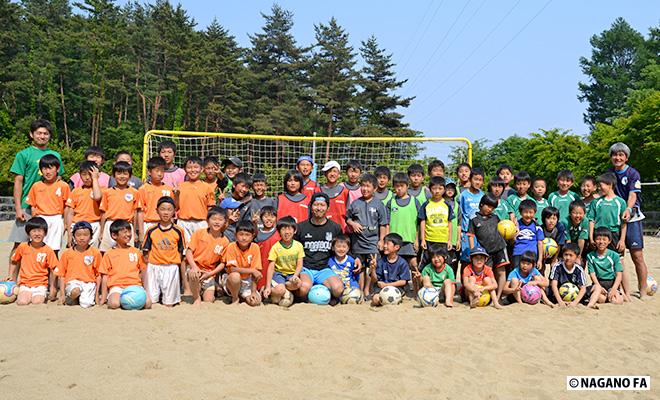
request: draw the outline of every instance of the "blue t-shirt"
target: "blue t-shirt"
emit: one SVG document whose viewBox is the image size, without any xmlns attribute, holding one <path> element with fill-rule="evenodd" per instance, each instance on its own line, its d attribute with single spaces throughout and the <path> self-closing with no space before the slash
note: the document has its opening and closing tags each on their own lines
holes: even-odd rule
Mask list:
<svg viewBox="0 0 660 400">
<path fill-rule="evenodd" d="M 538 245 L 537 241 L 542 241 L 545 237 L 542 229 L 533 219 L 527 226 L 521 218 L 518 222 L 519 226 L 519 231 L 515 239 L 513 250 L 513 256 L 521 255 L 526 251 L 531 251 L 538 256 Z"/>
<path fill-rule="evenodd" d="M 635 207 L 641 207 L 641 178 L 638 171 L 628 165 L 626 165 L 623 170 L 618 171 L 610 168 L 610 171 L 615 173 L 617 180 L 615 191 L 616 195 L 622 198 L 627 203 L 630 192 L 637 192 Z"/>
<path fill-rule="evenodd" d="M 381 282 L 390 283 L 402 280 L 409 281 L 411 278 L 409 266 L 407 262 L 401 257 L 399 255 L 394 263 L 390 263 L 385 256 L 378 260 L 376 271 L 377 280 Z"/>
<path fill-rule="evenodd" d="M 328 266 L 339 276 L 343 283 L 345 287 L 359 288 L 357 277 L 353 271 L 355 268 L 355 259 L 349 255 L 340 264 L 335 257 L 331 257 L 328 262 Z"/>
<path fill-rule="evenodd" d="M 519 267 L 516 267 L 515 269 L 510 272 L 507 278 L 507 281 L 511 281 L 513 278 L 517 279 L 523 283 L 524 284 L 526 284 L 533 279 L 534 276 L 539 276 L 541 275 L 539 271 L 535 268 L 532 268 L 531 272 L 530 270 L 527 276 L 523 276 L 521 271 Z"/>
<path fill-rule="evenodd" d="M 477 211 L 479 211 L 479 205 L 480 201 L 484 194 L 483 191 L 479 190 L 478 193 L 474 194 L 469 190 L 464 190 L 460 195 L 458 200 L 459 206 L 460 220 L 461 228 L 462 232 L 467 232 L 469 224 L 470 219 L 474 217 Z"/>
</svg>

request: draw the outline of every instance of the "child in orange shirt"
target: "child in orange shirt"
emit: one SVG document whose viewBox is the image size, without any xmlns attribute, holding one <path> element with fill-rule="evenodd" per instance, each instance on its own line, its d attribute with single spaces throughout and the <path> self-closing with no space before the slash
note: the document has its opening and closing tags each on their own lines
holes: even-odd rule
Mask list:
<svg viewBox="0 0 660 400">
<path fill-rule="evenodd" d="M 217 157 L 212 156 L 208 156 L 203 159 L 204 180 L 211 188 L 216 198 L 218 194 L 222 197 L 222 193 L 218 191 L 218 176 L 220 173 L 220 164 Z"/>
<path fill-rule="evenodd" d="M 99 304 L 102 305 L 107 302 L 109 309 L 116 309 L 120 307 L 120 297 L 124 288 L 135 285 L 142 286 L 148 291 L 148 279 L 146 271 L 146 266 L 142 255 L 139 250 L 130 245 L 133 235 L 132 227 L 126 220 L 116 220 L 111 223 L 109 229 L 112 240 L 116 242 L 116 246 L 110 250 L 103 256 L 99 271 L 102 277 L 102 291 Z M 146 303 L 144 308 L 151 308 L 151 298 L 147 296 Z M 118 184 L 121 182 L 117 179 Z"/>
<path fill-rule="evenodd" d="M 222 259 L 226 269 L 227 273 L 222 276 L 222 284 L 224 291 L 232 296 L 232 304 L 238 304 L 241 298 L 250 306 L 256 306 L 261 304 L 261 296 L 257 289 L 257 281 L 262 278 L 262 274 L 261 255 L 259 247 L 253 240 L 255 236 L 255 225 L 250 221 L 239 221 L 236 230 L 236 241 L 229 244 L 224 254 Z"/>
<path fill-rule="evenodd" d="M 100 219 L 101 213 L 99 207 L 102 196 L 102 192 L 99 181 L 99 171 L 95 162 L 91 161 L 84 161 L 80 164 L 79 175 L 82 183 L 82 187 L 75 188 L 70 194 L 66 202 L 64 218 L 64 223 L 68 233 L 68 241 L 70 246 L 74 246 L 74 238 L 72 229 L 75 223 L 84 221 L 89 223 L 92 228 L 92 234 L 89 244 L 98 248 L 98 239 L 100 232 Z"/>
<path fill-rule="evenodd" d="M 181 228 L 173 224 L 175 209 L 175 201 L 170 197 L 161 197 L 157 204 L 157 210 L 160 220 L 157 225 L 150 228 L 145 235 L 146 239 L 143 243 L 143 249 L 147 263 L 147 271 L 149 287 L 148 293 L 151 298 L 152 303 L 157 303 L 162 293 L 162 304 L 166 306 L 172 306 L 180 303 L 180 267 L 185 247 L 185 241 L 183 232 Z"/>
<path fill-rule="evenodd" d="M 128 186 L 128 182 L 132 174 L 132 169 L 131 165 L 123 161 L 113 164 L 113 176 L 116 181 L 116 186 L 103 191 L 100 207 L 101 214 L 100 223 L 101 234 L 99 239 L 100 243 L 99 249 L 103 252 L 110 250 L 117 244 L 110 232 L 110 227 L 114 221 L 122 220 L 128 223 L 132 233 L 128 243 L 130 247 L 134 244 L 134 231 L 135 215 L 138 205 L 137 194 L 137 190 Z"/>
<path fill-rule="evenodd" d="M 12 256 L 9 275 L 5 280 L 16 282 L 19 277 L 19 289 L 17 300 L 17 305 L 40 304 L 45 302 L 49 277 L 49 272 L 58 267 L 58 261 L 54 252 L 44 241 L 48 228 L 46 220 L 41 217 L 32 217 L 26 222 L 25 229 L 30 241 L 19 244 Z M 56 295 L 55 280 L 51 278 L 50 299 L 54 300 Z"/>
<path fill-rule="evenodd" d="M 199 305 L 202 300 L 206 302 L 214 302 L 215 299 L 216 277 L 223 267 L 221 260 L 225 250 L 229 244 L 229 240 L 223 235 L 227 222 L 227 210 L 217 207 L 213 207 L 208 211 L 207 218 L 208 228 L 199 230 L 194 233 L 191 238 L 185 255 L 188 265 L 187 276 L 192 293 L 194 305 Z"/>
<path fill-rule="evenodd" d="M 59 267 L 54 270 L 60 281 L 60 291 L 59 304 L 73 305 L 78 304 L 84 308 L 89 308 L 99 301 L 99 290 L 101 286 L 101 279 L 99 271 L 102 256 L 98 249 L 90 245 L 93 235 L 93 227 L 89 222 L 81 221 L 75 223 L 72 230 L 75 245 L 71 248 L 66 249 L 62 254 Z M 86 180 L 81 172 L 81 179 Z"/>
<path fill-rule="evenodd" d="M 466 266 L 462 274 L 462 278 L 464 294 L 468 299 L 471 308 L 476 307 L 482 293 L 486 291 L 490 293 L 493 307 L 500 309 L 501 307 L 498 301 L 496 289 L 497 289 L 497 282 L 495 278 L 491 267 L 487 266 L 486 262 L 488 258 L 488 253 L 481 247 L 477 247 L 470 249 L 470 259 L 471 263 Z"/>
<path fill-rule="evenodd" d="M 184 230 L 186 240 L 190 240 L 191 235 L 197 230 L 207 228 L 207 222 L 205 218 L 209 207 L 215 206 L 215 198 L 211 187 L 200 179 L 202 168 L 202 161 L 200 157 L 190 156 L 184 164 L 187 180 L 181 183 L 174 190 L 178 214 L 178 220 L 177 224 Z"/>
<path fill-rule="evenodd" d="M 61 164 L 59 160 L 55 155 L 47 154 L 42 157 L 39 162 L 40 171 L 44 180 L 35 183 L 31 188 L 26 199 L 26 203 L 32 207 L 32 215 L 41 217 L 47 222 L 48 226 L 47 233 L 43 242 L 56 252 L 60 250 L 61 246 L 62 238 L 64 234 L 64 221 L 63 217 L 65 204 L 69 196 L 70 190 L 69 186 L 62 180 L 58 179 L 58 173 Z"/>
<path fill-rule="evenodd" d="M 156 225 L 160 220 L 157 210 L 157 204 L 159 199 L 164 196 L 173 197 L 173 187 L 163 182 L 164 173 L 166 165 L 165 161 L 160 155 L 149 159 L 147 163 L 147 167 L 149 178 L 148 182 L 142 185 L 138 190 L 138 205 L 137 224 L 139 232 L 139 239 L 140 243 L 144 243 L 146 233 L 148 229 Z"/>
</svg>

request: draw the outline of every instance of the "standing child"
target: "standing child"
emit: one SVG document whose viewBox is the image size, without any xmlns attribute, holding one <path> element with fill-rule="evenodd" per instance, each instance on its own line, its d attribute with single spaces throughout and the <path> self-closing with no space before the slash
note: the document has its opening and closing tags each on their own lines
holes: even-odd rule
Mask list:
<svg viewBox="0 0 660 400">
<path fill-rule="evenodd" d="M 422 205 L 429 198 L 432 196 L 428 188 L 424 186 L 424 168 L 419 164 L 412 164 L 408 167 L 407 171 L 410 183 L 409 192 L 410 195 L 418 200 Z"/>
<path fill-rule="evenodd" d="M 233 184 L 230 192 L 223 201 L 228 200 L 232 200 L 238 203 L 238 209 L 239 213 L 237 221 L 232 219 L 225 232 L 226 236 L 235 238 L 236 230 L 236 226 L 235 222 L 240 221 L 248 221 L 254 223 L 255 219 L 252 215 L 252 196 L 250 192 L 250 188 L 252 185 L 252 179 L 249 174 L 241 172 L 233 177 Z"/>
<path fill-rule="evenodd" d="M 222 173 L 218 174 L 219 178 L 218 185 L 220 192 L 231 191 L 233 184 L 233 178 L 239 173 L 243 172 L 243 164 L 241 159 L 237 157 L 230 157 L 222 161 Z"/>
<path fill-rule="evenodd" d="M 101 287 L 101 278 L 99 271 L 102 256 L 98 249 L 90 245 L 93 235 L 93 227 L 89 222 L 81 221 L 75 223 L 72 229 L 75 244 L 62 253 L 59 267 L 54 270 L 59 279 L 60 295 L 59 303 L 70 305 L 78 304 L 84 308 L 92 307 L 96 302 L 100 302 L 99 295 Z"/>
<path fill-rule="evenodd" d="M 514 211 L 516 220 L 520 218 L 520 215 L 518 211 L 520 203 L 524 200 L 530 198 L 527 193 L 531 185 L 531 178 L 529 174 L 525 171 L 520 171 L 515 175 L 514 180 L 515 192 L 507 196 L 506 200 L 509 204 L 511 209 Z"/>
<path fill-rule="evenodd" d="M 471 262 L 464 268 L 462 275 L 462 279 L 464 291 L 463 293 L 465 297 L 469 302 L 471 309 L 476 307 L 483 292 L 488 292 L 491 298 L 493 307 L 497 309 L 501 308 L 496 292 L 497 288 L 497 284 L 491 268 L 485 264 L 489 254 L 481 247 L 476 247 L 469 250 Z"/>
<path fill-rule="evenodd" d="M 68 242 L 70 246 L 74 245 L 72 228 L 75 223 L 85 221 L 89 223 L 92 228 L 92 236 L 89 244 L 98 248 L 98 239 L 100 232 L 100 222 L 101 213 L 99 207 L 102 196 L 102 192 L 98 181 L 99 173 L 97 166 L 93 161 L 83 161 L 80 165 L 79 172 L 82 183 L 82 187 L 76 188 L 71 192 L 66 202 L 66 206 L 64 216 L 64 226 L 68 233 Z"/>
<path fill-rule="evenodd" d="M 445 178 L 445 165 L 442 161 L 438 159 L 433 159 L 429 164 L 427 168 L 427 170 L 429 177 L 437 176 Z M 449 181 L 448 179 L 445 180 Z"/>
<path fill-rule="evenodd" d="M 499 201 L 490 193 L 483 196 L 480 201 L 479 210 L 469 222 L 467 235 L 468 237 L 470 248 L 474 248 L 476 241 L 485 249 L 489 256 L 487 263 L 494 270 L 494 274 L 498 285 L 497 292 L 497 298 L 500 299 L 506 280 L 506 268 L 510 263 L 507 251 L 507 246 L 505 241 L 498 231 L 498 224 L 500 220 L 493 212 Z"/>
<path fill-rule="evenodd" d="M 569 213 L 568 209 L 571 202 L 580 199 L 578 195 L 570 190 L 571 187 L 574 181 L 573 173 L 569 170 L 562 170 L 557 174 L 558 191 L 551 193 L 548 197 L 549 204 L 559 210 L 559 220 L 564 226 L 568 226 L 568 217 Z"/>
<path fill-rule="evenodd" d="M 496 175 L 504 182 L 505 186 L 502 196 L 503 200 L 507 200 L 510 194 L 511 195 L 517 191 L 511 187 L 510 184 L 514 177 L 514 172 L 512 167 L 506 164 L 501 164 L 496 171 Z"/>
<path fill-rule="evenodd" d="M 443 197 L 445 189 L 445 182 L 444 178 L 435 176 L 431 178 L 429 182 L 430 198 L 422 204 L 419 210 L 418 218 L 420 222 L 420 237 L 422 249 L 426 250 L 432 245 L 436 245 L 446 250 L 450 250 L 450 239 L 452 236 L 452 226 L 451 222 L 454 218 L 454 212 L 450 204 Z M 429 259 L 425 256 L 424 259 Z"/>
<path fill-rule="evenodd" d="M 69 186 L 63 181 L 58 178 L 58 174 L 61 164 L 58 158 L 52 154 L 48 154 L 43 156 L 39 162 L 39 167 L 44 180 L 35 183 L 31 188 L 25 201 L 32 207 L 32 215 L 42 217 L 48 223 L 48 231 L 43 241 L 55 252 L 60 251 L 62 239 L 65 233 L 64 226 L 64 211 L 66 202 L 69 196 L 70 190 Z"/>
<path fill-rule="evenodd" d="M 351 203 L 361 197 L 360 180 L 362 173 L 362 166 L 360 162 L 356 160 L 350 160 L 346 166 L 347 178 L 347 182 L 342 183 L 349 191 L 349 202 Z"/>
<path fill-rule="evenodd" d="M 383 252 L 385 257 L 378 260 L 377 266 L 374 272 L 372 269 L 372 278 L 377 284 L 378 288 L 372 299 L 371 304 L 372 307 L 379 306 L 382 304 L 379 293 L 384 288 L 388 286 L 394 287 L 401 292 L 402 296 L 404 293 L 404 288 L 411 279 L 410 270 L 408 264 L 403 258 L 397 255 L 402 243 L 402 237 L 395 233 L 386 234 L 383 240 Z"/>
<path fill-rule="evenodd" d="M 362 197 L 351 203 L 347 211 L 347 224 L 353 229 L 352 240 L 352 252 L 355 257 L 360 259 L 363 269 L 361 276 L 361 282 L 365 296 L 369 296 L 372 282 L 371 281 L 378 256 L 379 250 L 383 248 L 383 241 L 388 229 L 389 222 L 384 205 L 373 196 L 377 183 L 375 176 L 371 174 L 364 174 L 360 180 Z"/>
<path fill-rule="evenodd" d="M 562 250 L 562 260 L 553 266 L 550 273 L 550 286 L 547 291 L 548 296 L 550 300 L 555 302 L 560 308 L 569 307 L 574 307 L 581 303 L 588 303 L 588 308 L 594 308 L 599 297 L 599 293 L 593 291 L 591 286 L 587 286 L 586 274 L 583 269 L 579 264 L 579 249 L 576 243 L 567 243 Z M 566 283 L 571 283 L 575 285 L 579 288 L 579 292 L 576 298 L 572 301 L 564 301 L 559 293 L 559 288 Z"/>
<path fill-rule="evenodd" d="M 180 294 L 180 267 L 186 245 L 183 232 L 181 228 L 173 224 L 173 220 L 175 212 L 175 202 L 173 198 L 166 196 L 159 198 L 157 204 L 157 213 L 161 220 L 146 232 L 143 244 L 143 250 L 147 264 L 148 292 L 152 303 L 157 303 L 162 298 L 162 304 L 166 306 L 171 307 L 179 303 L 181 299 Z"/>
<path fill-rule="evenodd" d="M 259 215 L 261 224 L 261 228 L 259 228 L 254 242 L 259 245 L 262 264 L 262 278 L 257 283 L 257 289 L 261 291 L 265 285 L 270 263 L 268 259 L 271 248 L 281 239 L 279 234 L 276 229 L 276 216 L 277 212 L 275 208 L 271 206 L 264 206 L 261 210 Z"/>
<path fill-rule="evenodd" d="M 159 156 L 163 158 L 166 164 L 164 172 L 163 183 L 176 188 L 180 183 L 184 182 L 186 175 L 186 171 L 183 169 L 175 165 L 175 158 L 177 150 L 176 144 L 171 141 L 167 140 L 159 143 L 158 150 Z"/>
<path fill-rule="evenodd" d="M 32 217 L 25 224 L 25 230 L 28 237 L 28 241 L 20 244 L 12 255 L 9 275 L 5 280 L 19 283 L 17 299 L 17 305 L 41 304 L 45 302 L 48 289 L 49 275 L 50 277 L 50 300 L 54 300 L 56 296 L 55 278 L 53 279 L 52 271 L 58 268 L 58 260 L 54 252 L 48 245 L 43 242 L 48 230 L 47 221 L 41 217 Z"/>
<path fill-rule="evenodd" d="M 505 185 L 504 181 L 497 177 L 492 177 L 488 184 L 488 193 L 493 195 L 497 202 L 497 206 L 492 212 L 498 217 L 500 221 L 505 220 L 510 220 L 517 223 L 517 219 L 515 215 L 515 212 L 512 207 L 510 202 L 511 198 L 507 200 L 502 200 L 502 195 L 504 191 Z"/>
<path fill-rule="evenodd" d="M 598 303 L 603 303 L 607 301 L 614 304 L 622 304 L 624 299 L 621 295 L 619 291 L 622 282 L 623 268 L 619 254 L 609 248 L 612 238 L 611 232 L 605 227 L 598 227 L 593 234 L 596 250 L 587 255 L 587 266 L 593 285 L 592 290 L 598 294 Z M 627 296 L 627 294 L 624 287 L 624 296 Z"/>
<path fill-rule="evenodd" d="M 135 285 L 144 287 L 148 294 L 148 280 L 145 262 L 142 255 L 139 250 L 130 245 L 133 237 L 133 230 L 131 225 L 125 220 L 115 220 L 110 225 L 109 229 L 112 240 L 116 243 L 115 247 L 106 252 L 102 259 L 99 271 L 102 277 L 102 291 L 99 304 L 102 305 L 107 302 L 109 309 L 116 309 L 120 307 L 120 296 L 124 288 Z M 149 295 L 147 295 L 146 303 L 144 308 L 151 308 L 151 301 Z M 117 179 L 118 184 L 121 184 L 120 179 Z"/>
<path fill-rule="evenodd" d="M 120 220 L 125 221 L 134 232 L 136 213 L 138 207 L 137 190 L 128 186 L 128 182 L 132 173 L 132 168 L 127 162 L 118 162 L 113 165 L 113 176 L 118 184 L 114 187 L 103 191 L 101 202 L 99 208 L 101 212 L 100 225 L 99 250 L 104 253 L 114 247 L 116 243 L 110 232 L 110 227 L 114 221 Z M 134 242 L 134 235 L 132 235 L 127 245 L 132 246 Z"/>
<path fill-rule="evenodd" d="M 279 220 L 286 216 L 291 216 L 298 223 L 309 219 L 309 198 L 300 191 L 304 184 L 302 175 L 297 170 L 289 170 L 285 175 L 283 181 L 283 193 L 278 196 L 277 207 L 277 219 Z"/>
<path fill-rule="evenodd" d="M 455 294 L 457 283 L 452 268 L 447 263 L 447 259 L 448 255 L 446 251 L 440 247 L 434 245 L 428 249 L 430 263 L 424 267 L 421 274 L 423 287 L 433 287 L 438 289 L 441 294 L 440 301 L 443 301 L 446 307 L 453 308 L 453 298 Z"/>
<path fill-rule="evenodd" d="M 295 220 L 291 217 L 284 217 L 277 222 L 277 230 L 281 239 L 272 246 L 268 258 L 269 262 L 268 273 L 263 291 L 264 298 L 270 297 L 271 303 L 279 303 L 280 299 L 285 295 L 287 290 L 291 292 L 296 292 L 300 289 L 302 281 L 300 277 L 303 268 L 304 250 L 302 244 L 294 239 L 297 227 Z"/>
<path fill-rule="evenodd" d="M 566 231 L 566 243 L 574 243 L 578 248 L 578 261 L 582 266 L 583 264 L 580 260 L 585 259 L 587 246 L 586 245 L 589 239 L 589 221 L 586 217 L 586 208 L 584 204 L 581 200 L 575 200 L 569 206 L 569 225 Z"/>
<path fill-rule="evenodd" d="M 157 206 L 158 202 L 161 197 L 172 197 L 174 190 L 172 186 L 163 183 L 164 173 L 166 165 L 165 160 L 159 155 L 148 160 L 147 167 L 149 179 L 138 191 L 138 205 L 137 224 L 139 232 L 139 239 L 140 243 L 144 243 L 146 233 L 148 229 L 158 224 L 160 220 L 157 210 Z"/>
<path fill-rule="evenodd" d="M 483 184 L 484 176 L 483 170 L 479 168 L 473 168 L 470 174 L 470 187 L 466 190 L 460 193 L 458 201 L 459 205 L 459 210 L 458 214 L 460 217 L 459 226 L 460 248 L 461 251 L 460 260 L 463 266 L 470 262 L 469 252 L 470 248 L 467 233 L 470 219 L 474 217 L 479 208 L 480 201 L 484 194 L 481 189 Z M 474 244 L 478 247 L 478 239 Z"/>
<path fill-rule="evenodd" d="M 513 267 L 519 266 L 522 254 L 529 251 L 535 254 L 537 258 L 536 263 L 539 270 L 543 273 L 544 269 L 543 258 L 543 241 L 545 237 L 541 226 L 535 220 L 536 208 L 536 204 L 532 199 L 528 199 L 521 202 L 519 209 L 521 217 L 518 221 L 518 232 L 515 237 L 513 249 Z"/>
<path fill-rule="evenodd" d="M 471 165 L 467 163 L 460 163 L 456 169 L 456 173 L 458 180 L 458 188 L 460 193 L 469 188 L 470 184 Z"/>
<path fill-rule="evenodd" d="M 585 175 L 580 182 L 580 189 L 582 196 L 582 200 L 585 206 L 587 214 L 589 212 L 590 206 L 595 199 L 599 198 L 597 190 L 597 183 L 596 178 L 590 175 Z"/>
<path fill-rule="evenodd" d="M 326 179 L 326 184 L 320 187 L 320 191 L 328 196 L 330 200 L 330 205 L 327 214 L 327 218 L 332 221 L 339 224 L 343 232 L 346 232 L 347 227 L 346 222 L 346 214 L 349 203 L 349 190 L 345 185 L 337 184 L 341 173 L 341 168 L 339 163 L 335 161 L 329 161 L 323 166 L 322 170 Z"/>
<path fill-rule="evenodd" d="M 218 189 L 218 176 L 220 172 L 220 164 L 217 157 L 212 156 L 208 156 L 203 159 L 204 182 L 208 184 L 211 188 L 216 198 L 222 196 Z"/>
<path fill-rule="evenodd" d="M 537 207 L 537 210 L 535 218 L 537 222 L 541 222 L 541 215 L 543 210 L 550 205 L 547 199 L 544 198 L 546 191 L 547 186 L 546 182 L 544 178 L 536 177 L 532 182 L 532 191 L 533 199 L 536 203 Z"/>
<path fill-rule="evenodd" d="M 297 161 L 296 168 L 298 172 L 302 175 L 303 181 L 301 192 L 302 193 L 309 198 L 316 192 L 320 191 L 319 186 L 316 181 L 312 180 L 310 176 L 311 176 L 314 169 L 314 163 L 312 157 L 308 155 L 302 155 Z"/>
<path fill-rule="evenodd" d="M 256 306 L 261 304 L 261 296 L 257 288 L 257 281 L 262 278 L 262 266 L 259 246 L 253 242 L 255 235 L 255 227 L 251 221 L 239 221 L 236 231 L 236 242 L 230 243 L 227 247 L 223 257 L 223 264 L 225 265 L 226 271 L 222 278 L 223 288 L 231 297 L 232 304 L 238 304 L 241 299 L 251 306 Z"/>
<path fill-rule="evenodd" d="M 132 166 L 133 164 L 133 158 L 130 152 L 123 150 L 118 152 L 115 156 L 114 164 L 115 163 L 122 161 L 127 163 Z M 133 188 L 137 190 L 143 185 L 141 179 L 133 175 L 131 175 L 128 182 L 128 186 Z M 116 186 L 116 180 L 112 177 L 110 177 L 108 185 L 111 188 Z"/>
<path fill-rule="evenodd" d="M 224 252 L 230 242 L 223 234 L 227 221 L 227 211 L 219 207 L 212 207 L 207 214 L 207 228 L 198 230 L 191 236 L 185 256 L 188 265 L 187 272 L 187 279 L 192 292 L 193 305 L 198 305 L 202 302 L 215 302 L 216 277 L 224 266 L 221 262 Z"/>
<path fill-rule="evenodd" d="M 258 229 L 262 229 L 263 225 L 261 219 L 261 212 L 264 207 L 276 207 L 276 202 L 274 198 L 266 195 L 268 188 L 265 173 L 257 172 L 252 177 L 252 189 L 253 193 L 249 202 L 250 214 L 252 217 L 252 221 L 256 224 Z"/>
<path fill-rule="evenodd" d="M 345 288 L 360 289 L 359 279 L 361 268 L 359 260 L 355 260 L 349 253 L 350 249 L 350 238 L 344 234 L 339 234 L 333 239 L 332 246 L 332 250 L 334 254 L 329 260 L 328 265 L 333 272 L 339 276 Z"/>
<path fill-rule="evenodd" d="M 89 146 L 84 153 L 84 157 L 85 161 L 89 161 L 94 163 L 99 170 L 101 168 L 105 160 L 105 153 L 99 146 Z M 84 183 L 82 179 L 81 174 L 78 172 L 70 177 L 70 189 L 73 190 L 84 186 Z M 111 177 L 107 174 L 100 171 L 98 179 L 100 187 L 105 188 L 109 187 L 109 182 L 111 181 Z"/>
<path fill-rule="evenodd" d="M 387 204 L 393 196 L 392 191 L 388 188 L 391 177 L 391 172 L 389 168 L 385 166 L 379 166 L 375 168 L 374 173 L 378 182 L 376 192 L 375 190 L 374 196 L 377 200 L 381 201 L 383 204 Z"/>
<path fill-rule="evenodd" d="M 549 238 L 554 240 L 558 246 L 558 251 L 551 257 L 543 261 L 551 266 L 556 263 L 561 249 L 565 243 L 566 237 L 566 228 L 562 223 L 558 223 L 559 211 L 554 207 L 550 206 L 550 207 L 545 208 L 542 214 L 542 225 L 544 238 Z"/>
<path fill-rule="evenodd" d="M 200 157 L 192 156 L 185 161 L 186 181 L 180 183 L 178 187 L 174 186 L 174 191 L 178 214 L 178 219 L 177 223 L 183 230 L 185 237 L 187 242 L 196 230 L 207 228 L 207 222 L 205 218 L 209 208 L 215 205 L 215 198 L 210 186 L 206 183 L 200 180 L 202 168 L 202 161 Z"/>
<path fill-rule="evenodd" d="M 447 263 L 450 264 L 454 271 L 454 275 L 458 278 L 460 278 L 458 271 L 458 263 L 459 259 L 458 254 L 460 251 L 460 241 L 458 225 L 460 219 L 457 213 L 459 209 L 457 194 L 457 187 L 455 182 L 451 181 L 446 181 L 445 199 L 452 207 L 452 211 L 454 209 L 455 217 L 451 222 L 452 227 L 451 250 L 448 250 L 448 258 Z"/>
<path fill-rule="evenodd" d="M 532 286 L 537 286 L 541 291 L 541 301 L 553 309 L 553 304 L 548 298 L 546 294 L 546 290 L 549 285 L 549 281 L 534 267 L 536 260 L 536 255 L 530 251 L 526 251 L 521 257 L 519 265 L 511 271 L 508 277 L 506 285 L 502 292 L 507 295 L 512 295 L 517 303 L 522 304 L 522 300 L 521 293 L 523 286 L 527 285 Z"/>
</svg>

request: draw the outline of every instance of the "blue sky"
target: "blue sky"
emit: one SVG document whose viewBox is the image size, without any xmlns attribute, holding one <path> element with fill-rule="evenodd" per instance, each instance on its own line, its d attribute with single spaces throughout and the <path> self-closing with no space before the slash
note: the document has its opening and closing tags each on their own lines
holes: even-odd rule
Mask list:
<svg viewBox="0 0 660 400">
<path fill-rule="evenodd" d="M 393 54 L 399 79 L 409 79 L 400 94 L 417 97 L 404 113 L 412 128 L 422 131 L 428 136 L 465 136 L 471 139 L 487 138 L 493 142 L 514 134 L 525 135 L 538 129 L 563 128 L 581 134 L 589 132 L 581 117 L 586 105 L 578 101 L 578 81 L 585 81 L 578 64 L 579 57 L 590 55 L 589 37 L 608 28 L 616 17 L 623 17 L 636 29 L 646 36 L 649 27 L 660 24 L 660 1 L 568 0 L 504 0 L 498 1 L 476 0 L 430 0 L 408 1 L 374 0 L 292 1 L 282 0 L 277 3 L 294 13 L 294 34 L 299 44 L 308 45 L 314 42 L 314 24 L 324 23 L 334 16 L 350 35 L 351 42 L 356 52 L 361 42 L 373 34 L 387 51 Z M 263 24 L 260 12 L 268 13 L 273 2 L 259 0 L 237 1 L 188 0 L 180 2 L 202 29 L 215 17 L 235 36 L 240 46 L 249 46 L 248 34 L 258 32 Z"/>
</svg>

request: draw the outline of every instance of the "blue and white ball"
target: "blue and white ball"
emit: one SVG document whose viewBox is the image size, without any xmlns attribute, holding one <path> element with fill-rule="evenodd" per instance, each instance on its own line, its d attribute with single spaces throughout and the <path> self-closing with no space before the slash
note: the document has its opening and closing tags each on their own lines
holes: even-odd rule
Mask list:
<svg viewBox="0 0 660 400">
<path fill-rule="evenodd" d="M 11 281 L 7 281 L 5 282 L 0 282 L 0 304 L 9 304 L 15 301 L 17 297 L 18 288 L 15 282 Z"/>
<path fill-rule="evenodd" d="M 142 286 L 134 285 L 125 288 L 122 292 L 120 296 L 120 303 L 122 308 L 128 310 L 140 310 L 144 308 L 146 304 L 147 296 L 146 292 Z"/>
<path fill-rule="evenodd" d="M 658 289 L 658 285 L 655 279 L 649 275 L 647 277 L 647 293 L 646 293 L 648 296 L 652 296 L 656 293 Z"/>
<path fill-rule="evenodd" d="M 318 285 L 313 285 L 308 294 L 308 298 L 311 303 L 319 305 L 326 305 L 330 303 L 331 297 L 331 291 L 325 286 L 320 284 Z"/>
<path fill-rule="evenodd" d="M 431 287 L 422 287 L 418 292 L 418 300 L 421 307 L 437 307 L 440 301 L 440 292 L 437 288 Z"/>
</svg>

